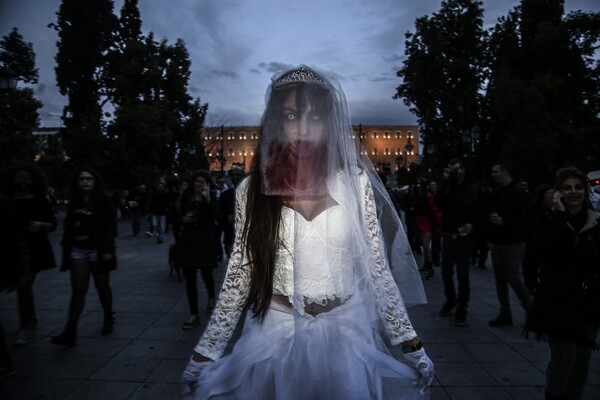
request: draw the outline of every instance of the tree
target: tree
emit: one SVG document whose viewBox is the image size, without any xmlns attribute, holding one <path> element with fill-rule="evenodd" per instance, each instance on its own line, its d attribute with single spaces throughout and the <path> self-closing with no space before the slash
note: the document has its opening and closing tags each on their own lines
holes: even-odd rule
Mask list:
<svg viewBox="0 0 600 400">
<path fill-rule="evenodd" d="M 424 16 L 416 20 L 414 33 L 406 32 L 405 51 L 405 59 L 401 70 L 396 73 L 403 81 L 397 88 L 395 99 L 401 99 L 417 117 L 423 146 L 423 162 L 434 166 L 445 165 L 449 158 L 456 156 L 470 155 L 473 143 L 467 143 L 464 135 L 480 124 L 481 92 L 483 77 L 483 66 L 482 61 L 485 49 L 486 35 L 482 28 L 483 20 L 483 12 L 480 1 L 464 0 L 444 0 L 439 11 L 430 17 Z"/>
<path fill-rule="evenodd" d="M 14 163 L 24 163 L 33 161 L 34 144 L 32 132 L 39 124 L 38 109 L 42 107 L 42 103 L 35 98 L 32 88 L 14 88 L 0 89 L 0 149 L 0 166 L 4 167 Z M 31 84 L 38 83 L 38 71 L 35 67 L 35 55 L 32 44 L 25 41 L 16 27 L 0 41 L 0 70 L 5 74 L 13 75 L 18 81 Z"/>
<path fill-rule="evenodd" d="M 64 145 L 68 156 L 74 164 L 84 164 L 102 167 L 105 153 L 103 136 L 102 97 L 106 95 L 105 88 L 102 78 L 106 63 L 106 55 L 113 42 L 113 37 L 116 26 L 116 18 L 113 13 L 113 0 L 80 1 L 76 0 L 62 0 L 57 14 L 57 22 L 49 25 L 58 32 L 58 36 L 55 72 L 58 86 L 61 94 L 67 96 L 68 100 L 63 112 L 64 130 Z"/>
<path fill-rule="evenodd" d="M 485 106 L 486 124 L 489 140 L 482 149 L 481 156 L 485 159 L 495 156 L 510 162 L 534 184 L 552 181 L 554 172 L 561 166 L 574 165 L 586 168 L 583 161 L 590 156 L 589 148 L 598 145 L 597 135 L 590 134 L 598 131 L 598 65 L 594 66 L 593 56 L 600 32 L 600 19 L 594 14 L 575 13 L 564 19 L 563 0 L 524 0 L 521 5 L 513 10 L 492 29 L 488 54 L 488 81 Z"/>
<path fill-rule="evenodd" d="M 142 35 L 137 0 L 126 0 L 122 8 L 114 44 L 107 55 L 108 61 L 104 79 L 107 84 L 107 93 L 114 107 L 114 117 L 107 126 L 110 165 L 107 173 L 119 187 L 130 187 L 141 182 L 152 182 L 172 172 L 188 168 L 206 168 L 208 163 L 196 162 L 203 159 L 203 150 L 200 140 L 200 133 L 208 105 L 202 105 L 198 99 L 192 99 L 188 93 L 190 66 L 189 55 L 182 40 L 178 40 L 172 46 L 164 39 L 158 43 L 152 34 Z"/>
</svg>

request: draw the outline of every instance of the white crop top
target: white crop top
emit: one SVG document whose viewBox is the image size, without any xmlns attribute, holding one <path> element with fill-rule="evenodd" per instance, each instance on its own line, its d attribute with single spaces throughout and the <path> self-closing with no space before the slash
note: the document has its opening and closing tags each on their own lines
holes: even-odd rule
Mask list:
<svg viewBox="0 0 600 400">
<path fill-rule="evenodd" d="M 274 277 L 273 293 L 288 296 L 295 309 L 303 314 L 305 305 L 313 303 L 325 305 L 328 300 L 338 299 L 345 300 L 353 294 L 354 288 L 353 273 L 344 273 L 343 268 L 352 268 L 353 262 L 351 248 L 353 233 L 344 209 L 339 205 L 335 205 L 328 208 L 309 221 L 291 208 L 283 207 L 282 213 L 281 236 L 283 244 L 278 251 Z"/>
<path fill-rule="evenodd" d="M 344 258 L 348 255 L 342 250 L 352 241 L 352 230 L 344 226 L 344 209 L 340 206 L 333 206 L 311 221 L 302 220 L 302 216 L 296 215 L 296 211 L 288 208 L 282 211 L 283 230 L 281 235 L 284 244 L 278 251 L 274 281 L 274 293 L 290 296 L 296 310 L 310 301 L 323 304 L 326 300 L 334 297 L 343 299 L 352 295 L 354 274 L 338 273 L 340 268 L 353 266 L 354 260 Z M 194 350 L 198 353 L 213 360 L 221 357 L 245 308 L 251 282 L 251 267 L 248 262 L 243 241 L 243 235 L 249 178 L 245 178 L 236 189 L 235 222 L 235 238 L 227 271 L 216 306 L 207 327 Z M 417 337 L 409 319 L 397 285 L 382 253 L 383 245 L 373 191 L 365 173 L 361 172 L 359 177 L 364 198 L 358 199 L 364 212 L 370 250 L 370 276 L 378 313 L 391 344 L 396 345 Z M 294 257 L 297 264 L 303 267 L 293 271 Z M 298 235 L 296 230 L 305 230 L 307 235 Z M 318 246 L 325 246 L 322 251 L 314 251 Z M 323 221 L 335 221 L 336 223 L 323 223 Z M 328 239 L 320 242 L 319 237 Z M 294 286 L 294 273 L 296 281 Z"/>
</svg>

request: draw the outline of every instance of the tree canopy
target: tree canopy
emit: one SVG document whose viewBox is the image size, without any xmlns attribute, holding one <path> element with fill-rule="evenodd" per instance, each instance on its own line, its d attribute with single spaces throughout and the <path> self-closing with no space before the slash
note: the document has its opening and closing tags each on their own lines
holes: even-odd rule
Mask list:
<svg viewBox="0 0 600 400">
<path fill-rule="evenodd" d="M 510 162 L 528 179 L 535 183 L 548 182 L 557 168 L 566 165 L 575 165 L 585 170 L 598 167 L 599 64 L 595 58 L 600 36 L 600 16 L 596 13 L 575 12 L 564 16 L 564 0 L 524 0 L 488 30 L 481 29 L 481 2 L 469 0 L 443 0 L 439 13 L 417 19 L 414 33 L 406 33 L 405 60 L 397 75 L 404 80 L 398 87 L 395 97 L 404 101 L 417 116 L 424 146 L 424 162 L 438 168 L 445 165 L 451 156 L 465 157 L 478 175 L 486 175 L 491 164 L 499 159 Z"/>
</svg>

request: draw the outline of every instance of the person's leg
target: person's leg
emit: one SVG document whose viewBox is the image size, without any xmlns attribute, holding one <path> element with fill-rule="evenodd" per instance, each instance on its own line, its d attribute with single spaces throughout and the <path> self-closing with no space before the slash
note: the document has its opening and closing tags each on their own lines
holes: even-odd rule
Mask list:
<svg viewBox="0 0 600 400">
<path fill-rule="evenodd" d="M 184 277 L 186 285 L 186 291 L 190 312 L 193 316 L 198 314 L 198 301 L 197 278 L 197 270 L 194 268 L 183 268 L 182 270 Z"/>
<path fill-rule="evenodd" d="M 455 324 L 461 326 L 466 323 L 466 316 L 470 295 L 470 259 L 472 254 L 473 240 L 471 237 L 462 237 L 457 239 L 457 253 L 456 264 L 458 285 L 457 310 L 455 320 Z"/>
<path fill-rule="evenodd" d="M 441 267 L 444 286 L 444 292 L 446 299 L 444 304 L 440 312 L 441 315 L 448 315 L 456 305 L 456 292 L 453 275 L 454 275 L 454 265 L 456 261 L 457 250 L 456 241 L 458 240 L 448 237 L 444 237 L 442 240 L 442 262 Z"/>
<path fill-rule="evenodd" d="M 432 236 L 431 246 L 432 256 L 432 261 L 434 266 L 439 266 L 440 264 L 441 242 L 441 235 L 439 234 L 434 233 Z"/>
<path fill-rule="evenodd" d="M 94 272 L 93 275 L 94 283 L 103 309 L 104 315 L 102 334 L 105 335 L 112 333 L 114 319 L 113 319 L 112 296 L 112 291 L 110 287 L 110 272 Z"/>
<path fill-rule="evenodd" d="M 581 399 L 585 385 L 587 380 L 592 349 L 588 344 L 578 344 L 576 347 L 576 358 L 572 373 L 568 382 L 566 392 L 570 399 Z M 597 325 L 595 326 L 589 326 L 585 328 L 585 332 L 591 339 L 595 341 L 599 328 Z"/>
<path fill-rule="evenodd" d="M 560 398 L 559 396 L 566 396 L 568 384 L 574 369 L 576 361 L 577 347 L 575 342 L 558 342 L 551 340 L 549 341 L 550 353 L 550 360 L 547 366 L 546 373 L 546 391 L 551 397 Z"/>
<path fill-rule="evenodd" d="M 51 339 L 53 344 L 71 346 L 75 345 L 76 339 L 76 333 L 78 322 L 85 305 L 85 299 L 89 286 L 89 280 L 91 273 L 91 268 L 87 259 L 73 259 L 70 272 L 71 282 L 71 297 L 70 301 L 68 321 L 63 332 L 59 336 L 55 336 Z"/>
<path fill-rule="evenodd" d="M 18 306 L 20 318 L 20 330 L 30 329 L 37 325 L 37 319 L 35 311 L 33 288 L 33 286 L 37 273 L 29 273 L 21 275 L 17 291 Z"/>
<path fill-rule="evenodd" d="M 431 236 L 432 236 L 431 232 L 421 232 L 420 237 L 421 245 L 423 249 L 424 259 L 424 264 L 422 269 L 425 273 L 425 279 L 429 280 L 433 278 L 434 274 L 432 258 L 431 243 Z"/>
<path fill-rule="evenodd" d="M 182 329 L 187 330 L 192 328 L 192 327 L 200 322 L 198 308 L 198 301 L 197 278 L 197 268 L 184 268 L 182 269 L 186 285 L 186 290 L 190 312 L 190 317 L 182 324 Z"/>
<path fill-rule="evenodd" d="M 135 208 L 131 210 L 131 217 L 132 233 L 134 236 L 139 234 L 141 227 L 141 211 L 139 208 Z"/>
<path fill-rule="evenodd" d="M 524 283 L 522 277 L 522 263 L 525 252 L 525 243 L 518 243 L 506 247 L 505 262 L 506 279 L 511 288 L 512 288 L 519 299 L 525 311 L 529 310 L 531 303 L 531 296 Z"/>
<path fill-rule="evenodd" d="M 494 273 L 496 288 L 497 300 L 498 298 L 500 309 L 500 316 L 507 317 L 512 316 L 509 298 L 507 275 L 506 268 L 507 270 L 506 260 L 508 252 L 509 254 L 508 246 L 494 244 L 492 250 L 492 264 Z"/>
<path fill-rule="evenodd" d="M 6 340 L 6 336 L 4 328 L 1 322 L 0 323 L 0 374 L 4 373 L 3 374 L 7 377 L 11 370 L 14 372 L 14 365 L 9 353 L 8 346 Z"/>
</svg>

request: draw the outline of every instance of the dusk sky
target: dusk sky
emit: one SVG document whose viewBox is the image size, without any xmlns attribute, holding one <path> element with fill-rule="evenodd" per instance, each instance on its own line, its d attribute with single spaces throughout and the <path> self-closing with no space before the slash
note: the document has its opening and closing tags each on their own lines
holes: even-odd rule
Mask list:
<svg viewBox="0 0 600 400">
<path fill-rule="evenodd" d="M 346 95 L 353 124 L 415 124 L 416 119 L 399 100 L 391 99 L 400 81 L 395 73 L 401 67 L 404 51 L 404 33 L 414 30 L 415 18 L 439 11 L 441 0 L 314 0 L 296 1 L 272 0 L 138 0 L 144 33 L 153 32 L 156 39 L 166 38 L 171 45 L 179 37 L 185 41 L 191 60 L 190 94 L 209 104 L 208 125 L 258 125 L 264 106 L 266 89 L 274 74 L 301 64 L 312 66 L 336 77 L 341 83 Z M 55 21 L 60 0 L 0 0 L 0 35 L 5 36 L 15 26 L 27 42 L 32 42 L 41 79 L 35 87 L 36 97 L 45 104 L 40 113 L 42 126 L 58 126 L 65 99 L 56 88 L 54 71 L 57 34 L 46 25 Z M 485 27 L 491 26 L 517 4 L 519 0 L 484 0 Z M 566 0 L 566 11 L 576 10 L 600 12 L 600 0 Z M 114 12 L 118 15 L 123 2 L 116 0 Z"/>
</svg>

